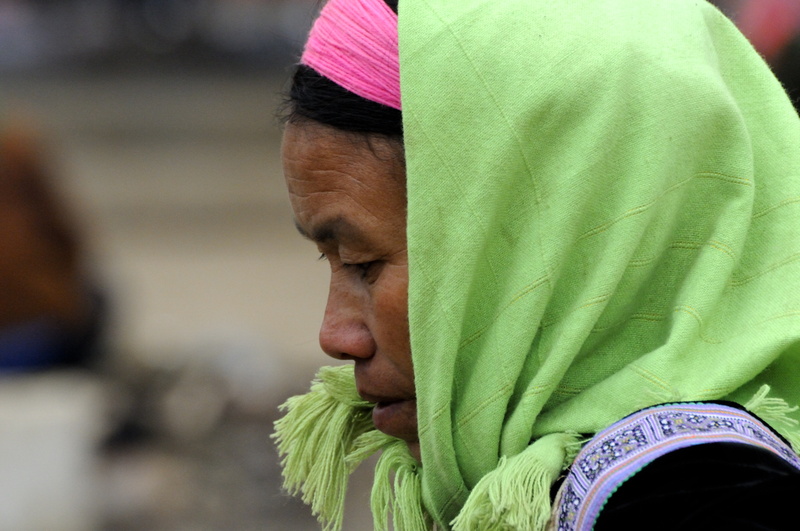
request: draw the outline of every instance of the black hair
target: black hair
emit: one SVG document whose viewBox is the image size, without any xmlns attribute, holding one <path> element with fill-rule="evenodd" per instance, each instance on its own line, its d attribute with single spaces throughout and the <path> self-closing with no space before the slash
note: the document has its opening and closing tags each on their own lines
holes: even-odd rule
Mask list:
<svg viewBox="0 0 800 531">
<path fill-rule="evenodd" d="M 402 115 L 400 110 L 366 99 L 347 90 L 305 65 L 298 65 L 291 82 L 284 107 L 284 121 L 289 122 L 301 122 L 305 120 L 312 120 L 345 131 L 368 134 L 377 134 L 402 139 Z M 396 13 L 398 0 L 384 0 Z"/>
</svg>

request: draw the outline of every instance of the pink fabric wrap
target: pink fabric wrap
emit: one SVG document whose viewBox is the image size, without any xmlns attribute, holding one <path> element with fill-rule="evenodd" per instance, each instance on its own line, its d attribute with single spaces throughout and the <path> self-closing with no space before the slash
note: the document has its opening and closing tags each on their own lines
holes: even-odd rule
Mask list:
<svg viewBox="0 0 800 531">
<path fill-rule="evenodd" d="M 312 28 L 300 62 L 346 89 L 362 97 L 396 109 L 401 109 L 397 16 L 383 0 L 331 0 L 326 3 Z"/>
<path fill-rule="evenodd" d="M 741 7 L 737 17 L 737 22 L 742 32 L 752 43 L 757 50 L 769 61 L 775 61 L 785 47 L 789 45 L 793 37 L 800 29 L 800 0 L 750 0 Z"/>
</svg>

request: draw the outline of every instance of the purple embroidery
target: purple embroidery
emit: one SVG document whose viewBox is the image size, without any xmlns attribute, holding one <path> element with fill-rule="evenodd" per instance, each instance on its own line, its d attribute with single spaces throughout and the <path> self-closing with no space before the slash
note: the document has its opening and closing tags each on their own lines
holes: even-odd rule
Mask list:
<svg viewBox="0 0 800 531">
<path fill-rule="evenodd" d="M 773 452 L 800 469 L 800 459 L 791 448 L 774 435 L 763 423 L 742 410 L 719 404 L 670 404 L 639 411 L 598 433 L 581 451 L 574 462 L 561 489 L 555 528 L 560 531 L 577 531 L 590 530 L 607 500 L 619 485 L 647 464 L 665 454 L 678 449 L 699 444 L 718 442 L 735 442 L 755 445 Z"/>
<path fill-rule="evenodd" d="M 641 426 L 636 425 L 622 431 L 611 438 L 604 439 L 601 444 L 583 459 L 576 464 L 588 479 L 593 481 L 600 473 L 637 449 L 648 445 L 648 440 Z"/>
</svg>

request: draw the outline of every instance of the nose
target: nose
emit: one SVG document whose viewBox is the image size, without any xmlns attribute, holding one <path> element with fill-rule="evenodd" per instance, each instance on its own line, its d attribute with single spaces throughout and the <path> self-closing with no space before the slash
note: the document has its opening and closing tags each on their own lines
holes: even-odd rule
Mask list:
<svg viewBox="0 0 800 531">
<path fill-rule="evenodd" d="M 332 279 L 323 321 L 319 333 L 319 340 L 322 350 L 328 355 L 338 360 L 359 359 L 367 359 L 375 353 L 376 345 L 365 319 L 365 305 L 361 295 L 353 289 L 349 289 L 344 283 Z"/>
</svg>

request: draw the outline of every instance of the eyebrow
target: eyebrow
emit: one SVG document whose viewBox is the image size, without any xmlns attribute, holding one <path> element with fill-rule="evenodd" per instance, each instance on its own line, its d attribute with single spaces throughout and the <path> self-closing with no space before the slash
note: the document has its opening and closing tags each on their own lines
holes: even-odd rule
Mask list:
<svg viewBox="0 0 800 531">
<path fill-rule="evenodd" d="M 327 243 L 333 241 L 344 241 L 365 240 L 361 230 L 351 222 L 342 216 L 338 216 L 324 221 L 316 226 L 311 231 L 306 231 L 295 218 L 295 226 L 299 233 L 305 238 L 318 243 Z"/>
</svg>

